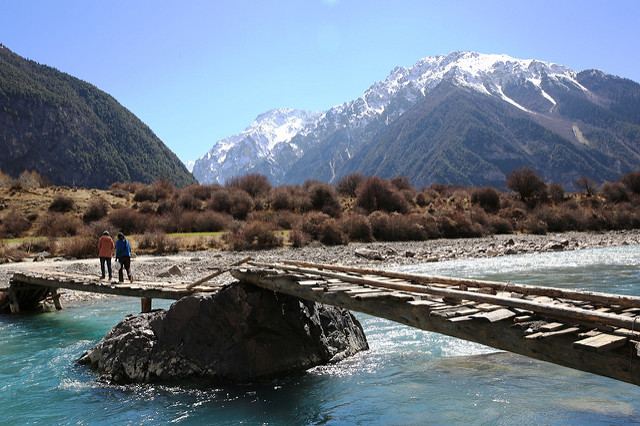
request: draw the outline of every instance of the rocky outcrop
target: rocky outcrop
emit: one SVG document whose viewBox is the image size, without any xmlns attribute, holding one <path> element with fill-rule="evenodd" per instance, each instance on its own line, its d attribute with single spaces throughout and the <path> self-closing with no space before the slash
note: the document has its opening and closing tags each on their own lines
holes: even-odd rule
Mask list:
<svg viewBox="0 0 640 426">
<path fill-rule="evenodd" d="M 360 324 L 349 311 L 302 300 L 242 283 L 234 283 L 211 295 L 186 297 L 174 303 L 169 309 L 126 317 L 109 331 L 105 337 L 79 359 L 79 363 L 89 365 L 100 373 L 100 379 L 114 383 L 168 381 L 194 378 L 217 379 L 228 381 L 247 381 L 303 371 L 314 366 L 337 361 L 369 348 Z"/>
</svg>

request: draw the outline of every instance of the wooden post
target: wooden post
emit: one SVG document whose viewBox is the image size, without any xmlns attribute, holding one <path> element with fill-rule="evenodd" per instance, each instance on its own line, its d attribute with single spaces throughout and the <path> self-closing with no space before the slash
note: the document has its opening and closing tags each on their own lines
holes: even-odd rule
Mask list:
<svg viewBox="0 0 640 426">
<path fill-rule="evenodd" d="M 61 310 L 64 308 L 63 307 L 60 301 L 60 294 L 57 293 L 57 289 L 56 288 L 52 288 L 50 292 L 56 310 Z"/>
<path fill-rule="evenodd" d="M 150 312 L 152 309 L 152 299 L 148 297 L 142 297 L 141 300 L 141 312 L 144 313 Z"/>
<path fill-rule="evenodd" d="M 10 302 L 10 309 L 11 313 L 19 313 L 20 311 L 19 304 L 15 290 L 12 285 L 8 290 L 8 294 Z"/>
</svg>

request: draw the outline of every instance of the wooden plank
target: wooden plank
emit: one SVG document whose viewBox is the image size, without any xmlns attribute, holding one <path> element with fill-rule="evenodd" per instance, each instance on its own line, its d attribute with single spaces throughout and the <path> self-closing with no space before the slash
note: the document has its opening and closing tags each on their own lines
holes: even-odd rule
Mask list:
<svg viewBox="0 0 640 426">
<path fill-rule="evenodd" d="M 565 325 L 565 324 L 557 322 L 551 322 L 553 323 L 548 323 L 541 326 L 540 330 L 545 332 L 556 331 L 566 326 Z"/>
<path fill-rule="evenodd" d="M 516 316 L 516 313 L 510 310 L 505 308 L 501 308 L 496 310 L 474 314 L 473 317 L 485 319 L 492 323 L 498 321 L 505 320 Z"/>
<path fill-rule="evenodd" d="M 623 346 L 628 341 L 627 337 L 601 333 L 601 334 L 583 339 L 584 340 L 577 341 L 572 344 L 573 348 L 588 351 L 600 352 L 600 353 Z"/>
<path fill-rule="evenodd" d="M 342 280 L 346 282 L 376 286 L 399 290 L 430 294 L 446 297 L 460 298 L 480 302 L 492 303 L 506 307 L 528 309 L 534 312 L 571 318 L 584 322 L 591 322 L 595 325 L 600 323 L 606 325 L 617 327 L 630 328 L 634 319 L 614 314 L 600 313 L 584 309 L 546 304 L 523 299 L 515 299 L 487 294 L 480 294 L 472 292 L 449 289 L 442 289 L 431 286 L 414 284 L 408 285 L 385 283 L 378 280 L 363 279 L 351 277 L 339 272 L 323 272 L 324 276 Z M 306 268 L 294 268 L 304 272 Z"/>
<path fill-rule="evenodd" d="M 577 333 L 580 329 L 577 327 L 571 327 L 559 330 L 550 332 L 539 332 L 525 336 L 525 339 L 542 339 L 554 336 L 560 336 L 568 334 L 572 334 Z"/>
<path fill-rule="evenodd" d="M 317 264 L 301 261 L 285 260 L 284 263 L 288 265 L 296 265 L 314 268 L 321 268 L 331 271 L 354 272 L 405 279 L 412 282 L 424 284 L 435 283 L 444 283 L 457 286 L 463 284 L 469 287 L 492 287 L 500 291 L 515 291 L 527 295 L 542 295 L 552 297 L 561 297 L 574 300 L 582 300 L 605 305 L 617 304 L 627 307 L 640 307 L 640 296 L 617 295 L 595 292 L 528 285 L 521 284 L 475 280 L 460 278 L 421 275 L 371 269 L 348 267 L 336 265 Z"/>
</svg>

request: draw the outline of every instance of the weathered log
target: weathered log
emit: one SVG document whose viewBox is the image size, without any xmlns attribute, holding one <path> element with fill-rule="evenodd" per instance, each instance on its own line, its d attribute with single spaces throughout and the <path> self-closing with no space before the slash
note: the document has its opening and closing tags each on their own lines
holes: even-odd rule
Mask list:
<svg viewBox="0 0 640 426">
<path fill-rule="evenodd" d="M 186 286 L 187 289 L 191 289 L 208 281 L 220 275 L 229 270 L 229 268 L 223 268 L 205 277 Z M 251 260 L 251 257 L 247 257 L 239 261 L 235 262 L 230 265 L 232 267 L 241 265 Z"/>
</svg>

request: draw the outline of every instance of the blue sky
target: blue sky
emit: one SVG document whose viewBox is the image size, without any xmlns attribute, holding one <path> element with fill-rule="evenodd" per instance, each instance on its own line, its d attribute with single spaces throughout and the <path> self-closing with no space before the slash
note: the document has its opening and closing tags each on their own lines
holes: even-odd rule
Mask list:
<svg viewBox="0 0 640 426">
<path fill-rule="evenodd" d="M 258 114 L 277 107 L 323 110 L 358 97 L 373 83 L 384 79 L 395 66 L 411 66 L 421 58 L 462 50 L 505 54 L 524 59 L 533 58 L 558 63 L 579 71 L 593 67 L 640 83 L 640 0 L 542 0 L 530 1 L 510 0 L 456 1 L 402 0 L 245 0 L 220 1 L 114 0 L 107 2 L 80 0 L 0 0 L 0 42 L 20 55 L 78 77 L 106 91 L 145 122 L 183 162 L 203 156 L 216 141 L 242 131 Z"/>
</svg>

